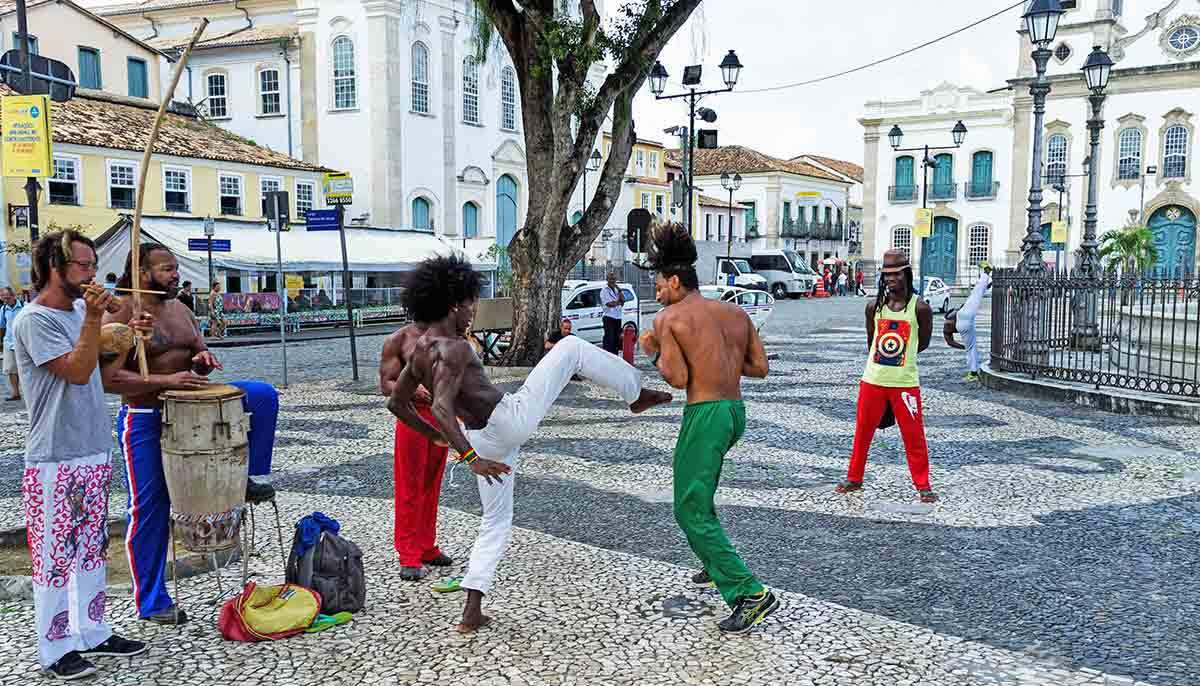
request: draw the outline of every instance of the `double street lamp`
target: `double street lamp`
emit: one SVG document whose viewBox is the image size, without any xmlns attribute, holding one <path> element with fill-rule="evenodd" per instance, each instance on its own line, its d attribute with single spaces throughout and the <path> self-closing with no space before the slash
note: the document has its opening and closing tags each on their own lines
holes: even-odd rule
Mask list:
<svg viewBox="0 0 1200 686">
<path fill-rule="evenodd" d="M 682 84 L 689 89 L 687 92 L 673 95 L 663 95 L 669 74 L 660 61 L 656 61 L 649 74 L 650 87 L 657 100 L 687 98 L 689 106 L 689 127 L 687 133 L 686 162 L 687 208 L 687 224 L 689 233 L 693 233 L 694 211 L 693 205 L 695 128 L 695 123 L 697 112 L 696 102 L 701 96 L 732 91 L 737 82 L 743 67 L 734 50 L 729 50 L 719 66 L 726 88 L 706 91 L 696 91 L 701 81 L 702 65 L 691 65 L 684 68 Z M 710 123 L 716 120 L 716 113 L 706 109 L 703 118 Z"/>
<path fill-rule="evenodd" d="M 1041 232 L 1042 176 L 1041 169 L 1043 153 L 1043 132 L 1046 98 L 1050 91 L 1050 86 L 1046 76 L 1047 66 L 1052 53 L 1048 46 L 1054 40 L 1060 20 L 1065 11 L 1058 0 L 1032 0 L 1024 16 L 1026 27 L 1031 41 L 1035 46 L 1032 56 L 1035 65 L 1036 77 L 1030 87 L 1030 93 L 1033 98 L 1034 128 L 1032 156 L 1032 166 L 1026 235 L 1023 241 L 1023 256 L 1019 270 L 1027 274 L 1041 274 L 1045 269 L 1041 256 L 1043 239 Z"/>
<path fill-rule="evenodd" d="M 898 125 L 893 125 L 888 135 L 889 141 L 895 152 L 904 152 L 923 151 L 922 161 L 923 173 L 922 196 L 922 209 L 927 208 L 928 194 L 928 179 L 929 169 L 937 166 L 935 161 L 930 156 L 930 152 L 935 151 L 956 149 L 961 147 L 966 138 L 967 128 L 960 119 L 952 129 L 953 146 L 932 147 L 928 145 L 911 148 L 900 148 L 904 133 Z"/>
<path fill-rule="evenodd" d="M 1105 92 L 1114 62 L 1100 46 L 1095 46 L 1082 69 L 1090 92 L 1091 116 L 1087 123 L 1090 139 L 1090 159 L 1094 161 L 1099 159 L 1100 136 L 1104 125 L 1102 109 L 1106 97 Z M 1077 253 L 1076 275 L 1086 278 L 1098 277 L 1102 272 L 1096 237 L 1097 229 L 1097 220 L 1098 164 L 1089 164 L 1087 202 L 1085 211 L 1083 240 Z"/>
<path fill-rule="evenodd" d="M 739 173 L 735 173 L 731 176 L 727 171 L 722 173 L 720 179 L 722 187 L 728 191 L 729 196 L 727 225 L 728 229 L 727 252 L 727 257 L 731 257 L 731 249 L 733 238 L 733 223 L 732 219 L 733 197 L 733 193 L 740 188 L 742 178 Z"/>
</svg>

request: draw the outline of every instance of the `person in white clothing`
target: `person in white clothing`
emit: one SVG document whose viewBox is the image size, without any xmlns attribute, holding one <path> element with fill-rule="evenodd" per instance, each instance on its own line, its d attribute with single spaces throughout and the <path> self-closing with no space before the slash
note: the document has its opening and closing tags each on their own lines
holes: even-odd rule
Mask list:
<svg viewBox="0 0 1200 686">
<path fill-rule="evenodd" d="M 514 472 L 520 447 L 529 439 L 575 373 L 617 392 L 634 414 L 671 400 L 671 394 L 641 388 L 642 373 L 621 359 L 607 353 L 573 335 L 563 338 L 543 357 L 517 392 L 505 394 L 490 382 L 473 348 L 462 338 L 473 319 L 481 285 L 480 275 L 461 257 L 428 258 L 411 273 L 402 302 L 415 321 L 426 326 L 394 388 L 387 408 L 400 420 L 435 443 L 452 447 L 459 455 L 457 462 L 466 464 L 476 475 L 482 504 L 482 521 L 461 586 L 469 592 L 458 632 L 469 634 L 490 620 L 481 613 L 482 596 L 490 593 L 497 566 L 512 534 Z M 414 400 L 421 385 L 429 390 L 433 398 L 432 413 L 440 429 L 425 421 L 415 409 Z"/>
<path fill-rule="evenodd" d="M 964 305 L 957 310 L 947 314 L 943 333 L 948 346 L 965 351 L 967 370 L 964 381 L 977 381 L 980 368 L 980 362 L 977 346 L 976 323 L 978 312 L 987 291 L 991 286 L 991 267 L 986 261 L 980 264 L 983 273 Z M 962 335 L 963 343 L 958 343 L 954 338 L 955 333 Z"/>
<path fill-rule="evenodd" d="M 623 290 L 618 286 L 615 273 L 608 272 L 606 285 L 601 291 L 600 298 L 602 307 L 604 334 L 602 346 L 606 351 L 618 356 L 621 351 L 621 329 L 624 305 L 626 301 Z"/>
</svg>

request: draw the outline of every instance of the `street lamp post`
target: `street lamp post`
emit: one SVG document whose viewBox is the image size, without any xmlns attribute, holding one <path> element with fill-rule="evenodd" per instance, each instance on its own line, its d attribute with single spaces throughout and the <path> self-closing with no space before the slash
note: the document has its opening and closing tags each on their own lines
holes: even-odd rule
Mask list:
<svg viewBox="0 0 1200 686">
<path fill-rule="evenodd" d="M 1041 233 L 1042 176 L 1041 172 L 1043 143 L 1043 132 L 1046 98 L 1051 89 L 1046 76 L 1047 65 L 1052 53 L 1048 46 L 1054 40 L 1060 19 L 1064 11 L 1059 0 L 1032 0 L 1024 17 L 1031 42 L 1036 46 L 1032 54 L 1035 65 L 1036 77 L 1029 90 L 1033 98 L 1033 111 L 1034 115 L 1031 182 L 1028 200 L 1028 217 L 1022 257 L 1019 270 L 1030 275 L 1043 273 L 1045 268 L 1042 259 L 1041 251 L 1043 240 Z"/>
<path fill-rule="evenodd" d="M 1090 92 L 1091 116 L 1087 123 L 1090 139 L 1090 161 L 1087 180 L 1088 187 L 1081 245 L 1076 252 L 1075 275 L 1093 282 L 1086 289 L 1076 292 L 1073 305 L 1072 347 L 1098 351 L 1100 344 L 1099 329 L 1097 312 L 1098 290 L 1094 282 L 1101 274 L 1102 269 L 1096 236 L 1097 230 L 1098 164 L 1101 132 L 1104 126 L 1102 108 L 1106 97 L 1104 93 L 1113 65 L 1112 60 L 1100 46 L 1095 46 L 1084 65 L 1083 72 Z"/>
<path fill-rule="evenodd" d="M 739 173 L 735 173 L 731 176 L 728 172 L 723 172 L 721 176 L 721 184 L 723 188 L 727 190 L 729 194 L 728 214 L 727 227 L 728 225 L 727 257 L 731 257 L 731 249 L 733 238 L 732 208 L 733 204 L 733 193 L 740 188 L 742 178 Z"/>
<path fill-rule="evenodd" d="M 905 152 L 922 151 L 923 182 L 922 189 L 922 209 L 927 208 L 928 192 L 928 177 L 929 169 L 936 166 L 936 162 L 930 158 L 930 151 L 950 150 L 960 148 L 965 139 L 968 130 L 961 120 L 956 123 L 951 132 L 954 145 L 950 146 L 924 146 L 909 148 L 900 148 L 904 133 L 898 125 L 893 125 L 888 135 L 889 141 L 895 152 Z"/>
<path fill-rule="evenodd" d="M 685 67 L 682 83 L 689 88 L 688 92 L 669 96 L 663 96 L 669 74 L 661 62 L 656 61 L 649 75 L 650 87 L 657 100 L 664 100 L 686 98 L 689 106 L 689 125 L 687 147 L 688 168 L 686 172 L 687 196 L 687 224 L 689 232 L 694 235 L 694 210 L 693 206 L 695 125 L 697 111 L 696 104 L 698 98 L 702 96 L 732 91 L 737 82 L 743 67 L 734 50 L 730 50 L 719 65 L 726 88 L 706 91 L 697 91 L 695 87 L 700 84 L 702 65 L 693 65 Z M 715 121 L 715 114 L 710 110 L 705 113 L 705 121 Z"/>
</svg>

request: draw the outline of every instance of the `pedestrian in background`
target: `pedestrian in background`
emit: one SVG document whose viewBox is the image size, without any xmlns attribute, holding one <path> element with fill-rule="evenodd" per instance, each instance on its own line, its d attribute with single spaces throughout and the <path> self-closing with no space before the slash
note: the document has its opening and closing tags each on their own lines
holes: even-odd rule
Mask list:
<svg viewBox="0 0 1200 686">
<path fill-rule="evenodd" d="M 9 401 L 21 400 L 21 396 L 19 379 L 14 346 L 13 322 L 17 315 L 22 309 L 23 305 L 11 287 L 0 288 L 0 335 L 3 341 L 3 373 L 8 376 L 10 387 L 10 395 L 5 399 Z"/>
<path fill-rule="evenodd" d="M 846 271 L 839 267 L 838 286 L 838 292 L 839 296 L 848 296 L 848 275 Z"/>
<path fill-rule="evenodd" d="M 861 266 L 857 268 L 855 276 L 856 292 L 856 296 L 865 296 L 866 292 L 863 286 L 865 277 L 863 269 L 862 270 Z"/>
<path fill-rule="evenodd" d="M 224 316 L 224 306 L 222 290 L 219 281 L 214 281 L 211 285 L 209 296 L 209 336 L 218 339 L 224 338 L 226 324 Z"/>
<path fill-rule="evenodd" d="M 617 284 L 615 272 L 609 272 L 607 276 L 607 285 L 601 292 L 600 296 L 603 309 L 603 324 L 604 330 L 603 349 L 615 355 L 620 355 L 620 339 L 623 308 L 626 301 L 623 291 Z"/>
<path fill-rule="evenodd" d="M 187 307 L 194 315 L 195 311 L 195 305 L 192 282 L 188 281 L 184 281 L 177 297 L 177 299 Z"/>
</svg>

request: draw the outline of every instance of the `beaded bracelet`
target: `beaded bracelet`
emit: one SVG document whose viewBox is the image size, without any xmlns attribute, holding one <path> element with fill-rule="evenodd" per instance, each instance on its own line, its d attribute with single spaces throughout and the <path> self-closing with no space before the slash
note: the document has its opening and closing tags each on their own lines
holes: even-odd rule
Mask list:
<svg viewBox="0 0 1200 686">
<path fill-rule="evenodd" d="M 466 452 L 461 454 L 457 460 L 457 462 L 469 464 L 476 459 L 478 459 L 478 456 L 475 450 L 472 448 Z"/>
</svg>

